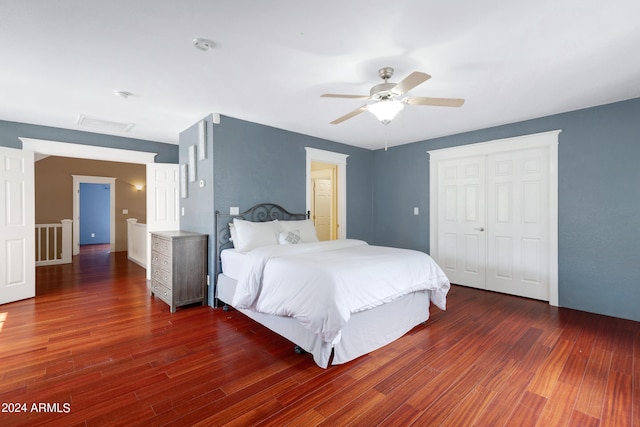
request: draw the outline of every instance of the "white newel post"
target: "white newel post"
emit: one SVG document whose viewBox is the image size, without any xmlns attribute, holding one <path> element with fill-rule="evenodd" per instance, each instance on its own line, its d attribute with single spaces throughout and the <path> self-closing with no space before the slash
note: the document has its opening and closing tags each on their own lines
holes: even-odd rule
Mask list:
<svg viewBox="0 0 640 427">
<path fill-rule="evenodd" d="M 132 230 L 133 226 L 137 223 L 137 219 L 135 218 L 128 218 L 127 220 L 126 218 L 127 226 L 127 247 L 128 257 L 130 260 L 133 254 L 134 254 L 134 239 L 135 237 Z"/>
<path fill-rule="evenodd" d="M 61 220 L 62 226 L 62 240 L 61 253 L 62 263 L 72 263 L 72 226 L 73 222 L 70 218 Z"/>
</svg>

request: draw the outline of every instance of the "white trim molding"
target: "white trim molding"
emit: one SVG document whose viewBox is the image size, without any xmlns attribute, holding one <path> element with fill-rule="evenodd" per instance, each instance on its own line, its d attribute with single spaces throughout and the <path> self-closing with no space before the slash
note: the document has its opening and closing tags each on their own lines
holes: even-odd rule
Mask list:
<svg viewBox="0 0 640 427">
<path fill-rule="evenodd" d="M 23 150 L 46 155 L 109 161 L 143 164 L 154 163 L 158 153 L 143 152 L 125 149 L 120 149 L 89 145 L 63 142 L 19 137 L 23 145 Z"/>
</svg>

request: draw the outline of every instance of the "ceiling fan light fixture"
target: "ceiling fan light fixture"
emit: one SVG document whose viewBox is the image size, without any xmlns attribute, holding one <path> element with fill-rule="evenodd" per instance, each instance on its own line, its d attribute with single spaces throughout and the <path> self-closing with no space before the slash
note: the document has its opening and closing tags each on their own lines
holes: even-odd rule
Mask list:
<svg viewBox="0 0 640 427">
<path fill-rule="evenodd" d="M 382 100 L 376 103 L 372 104 L 368 106 L 368 111 L 375 115 L 378 120 L 383 124 L 389 124 L 404 107 L 404 103 L 396 100 L 388 99 L 390 100 Z"/>
</svg>

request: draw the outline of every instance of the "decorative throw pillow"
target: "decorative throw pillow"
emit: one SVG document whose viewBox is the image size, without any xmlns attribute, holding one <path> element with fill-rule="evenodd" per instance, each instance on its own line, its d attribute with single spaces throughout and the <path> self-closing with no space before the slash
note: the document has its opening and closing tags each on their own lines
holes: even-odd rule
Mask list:
<svg viewBox="0 0 640 427">
<path fill-rule="evenodd" d="M 291 230 L 293 231 L 281 232 L 279 233 L 278 238 L 278 243 L 281 245 L 296 244 L 300 243 L 301 239 L 300 234 L 298 230 Z"/>
<path fill-rule="evenodd" d="M 307 219 L 305 220 L 283 221 L 279 221 L 280 230 L 284 232 L 293 231 L 297 231 L 300 236 L 302 243 L 313 242 L 317 242 L 318 239 L 316 231 L 315 226 L 312 220 Z"/>
</svg>

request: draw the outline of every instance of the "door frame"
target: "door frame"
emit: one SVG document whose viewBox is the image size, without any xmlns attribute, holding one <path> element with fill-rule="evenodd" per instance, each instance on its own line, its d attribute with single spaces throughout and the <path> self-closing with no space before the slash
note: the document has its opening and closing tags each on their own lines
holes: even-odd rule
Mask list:
<svg viewBox="0 0 640 427">
<path fill-rule="evenodd" d="M 337 221 L 338 225 L 337 236 L 338 239 L 346 239 L 347 233 L 347 223 L 346 219 L 347 205 L 346 191 L 347 187 L 346 181 L 347 177 L 346 172 L 347 159 L 348 155 L 340 153 L 317 149 L 309 147 L 305 147 L 306 153 L 306 211 L 311 211 L 311 200 L 313 196 L 311 162 L 319 162 L 337 165 L 337 189 L 338 193 L 337 198 Z"/>
<path fill-rule="evenodd" d="M 112 177 L 89 176 L 81 175 L 72 175 L 73 179 L 73 238 L 73 256 L 78 255 L 80 247 L 79 241 L 80 239 L 80 183 L 105 184 L 110 185 L 110 211 L 109 215 L 110 219 L 110 252 L 115 252 L 115 184 L 116 178 Z"/>
<path fill-rule="evenodd" d="M 122 163 L 145 164 L 154 163 L 158 153 L 121 149 L 56 141 L 19 137 L 22 144 L 22 150 L 36 153 L 40 155 L 49 156 L 56 156 L 118 162 Z M 114 250 L 115 239 L 112 239 L 111 250 Z M 110 233 L 115 233 L 115 227 L 113 224 Z M 112 198 L 112 208 L 114 209 L 115 203 Z M 35 266 L 35 251 L 33 255 Z M 74 235 L 78 235 L 74 228 Z M 114 185 L 111 191 L 115 191 Z M 112 220 L 116 217 L 112 214 Z M 74 252 L 76 247 L 74 243 Z"/>
<path fill-rule="evenodd" d="M 430 251 L 433 257 L 438 259 L 438 226 L 439 222 L 438 213 L 438 174 L 437 161 L 474 156 L 479 156 L 508 151 L 514 151 L 531 148 L 544 147 L 549 148 L 549 245 L 548 249 L 549 275 L 549 305 L 559 306 L 558 275 L 558 151 L 559 135 L 562 129 L 545 132 L 495 140 L 484 142 L 428 151 L 429 159 L 429 191 L 430 217 L 429 221 Z"/>
</svg>

